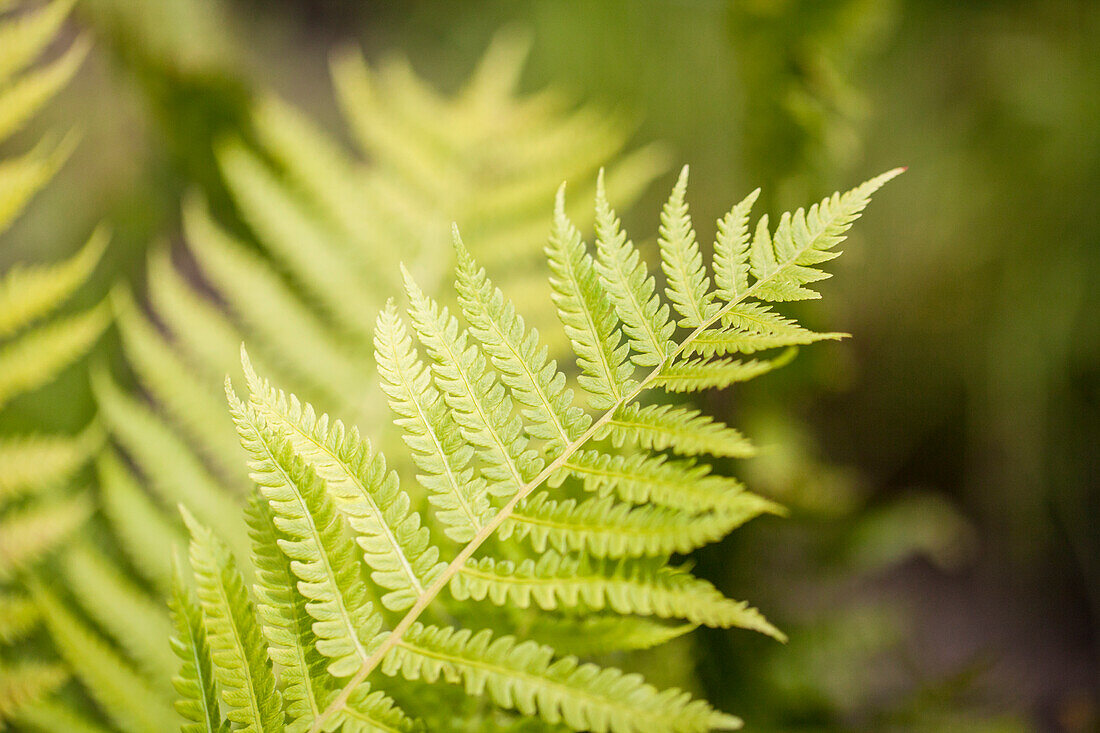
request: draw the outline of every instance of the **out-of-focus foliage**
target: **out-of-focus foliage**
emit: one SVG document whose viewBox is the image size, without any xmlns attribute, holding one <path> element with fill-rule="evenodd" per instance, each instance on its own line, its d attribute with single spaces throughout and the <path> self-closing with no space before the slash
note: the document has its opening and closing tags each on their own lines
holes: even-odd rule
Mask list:
<svg viewBox="0 0 1100 733">
<path fill-rule="evenodd" d="M 727 5 L 730 42 L 735 58 L 739 97 L 743 110 L 737 149 L 747 171 L 764 176 L 763 185 L 774 192 L 764 203 L 772 208 L 792 199 L 799 200 L 820 187 L 822 182 L 848 168 L 860 150 L 861 128 L 867 114 L 867 100 L 851 79 L 854 70 L 870 56 L 869 50 L 880 43 L 894 23 L 894 0 L 730 0 Z"/>
<path fill-rule="evenodd" d="M 0 436 L 0 644 L 7 646 L 27 640 L 39 622 L 37 609 L 16 583 L 85 522 L 93 508 L 90 498 L 75 485 L 75 477 L 103 440 L 97 428 L 89 427 L 79 435 L 7 434 Z M 105 306 L 44 321 L 62 307 L 96 267 L 107 241 L 100 231 L 72 258 L 62 263 L 12 266 L 0 280 L 0 408 L 48 383 L 90 349 L 109 322 Z M 0 145 L 21 129 L 71 78 L 88 48 L 79 40 L 52 61 L 35 64 L 54 40 L 73 3 L 62 0 L 35 7 L 0 8 Z M 31 150 L 0 159 L 0 236 L 5 233 L 34 195 L 45 186 L 70 153 L 75 139 L 41 140 Z M 37 657 L 21 645 L 0 651 L 0 728 L 65 682 L 68 675 L 63 666 Z"/>
</svg>

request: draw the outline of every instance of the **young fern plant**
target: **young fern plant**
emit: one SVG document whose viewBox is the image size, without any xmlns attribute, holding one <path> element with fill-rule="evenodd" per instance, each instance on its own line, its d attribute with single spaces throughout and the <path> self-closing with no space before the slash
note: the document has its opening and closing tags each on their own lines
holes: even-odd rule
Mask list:
<svg viewBox="0 0 1100 733">
<path fill-rule="evenodd" d="M 575 381 L 557 368 L 533 331 L 455 236 L 457 315 L 425 294 L 406 272 L 407 322 L 392 300 L 377 319 L 374 342 L 380 380 L 435 513 L 419 515 L 383 456 L 360 434 L 271 386 L 243 359 L 249 396 L 243 401 L 226 381 L 230 409 L 257 485 L 247 511 L 253 547 L 254 601 L 225 544 L 186 511 L 194 585 L 178 575 L 174 605 L 179 633 L 174 645 L 185 663 L 176 682 L 187 730 L 310 731 L 458 730 L 429 689 L 448 682 L 522 717 L 527 729 L 636 732 L 731 730 L 742 722 L 679 689 L 657 690 L 639 676 L 560 653 L 544 639 L 564 639 L 589 625 L 606 650 L 651 645 L 699 625 L 745 628 L 784 638 L 760 613 L 671 562 L 671 557 L 720 538 L 755 515 L 780 509 L 707 465 L 703 456 L 749 456 L 753 446 L 732 427 L 681 406 L 641 402 L 653 391 L 694 392 L 752 379 L 789 359 L 789 350 L 772 359 L 740 359 L 733 356 L 840 336 L 810 331 L 774 311 L 772 303 L 818 297 L 811 287 L 873 192 L 901 171 L 895 170 L 781 218 L 773 232 L 763 216 L 752 233 L 748 222 L 755 191 L 719 221 L 712 273 L 707 272 L 685 202 L 686 167 L 662 212 L 658 239 L 666 298 L 597 186 L 595 255 L 565 213 L 564 188 L 559 191 L 548 246 L 553 300 L 578 364 Z"/>
</svg>

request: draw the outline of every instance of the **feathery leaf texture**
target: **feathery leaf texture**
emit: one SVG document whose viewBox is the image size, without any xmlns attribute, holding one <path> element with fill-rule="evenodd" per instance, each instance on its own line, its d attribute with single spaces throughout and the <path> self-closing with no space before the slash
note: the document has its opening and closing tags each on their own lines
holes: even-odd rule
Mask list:
<svg viewBox="0 0 1100 733">
<path fill-rule="evenodd" d="M 239 725 L 238 730 L 260 733 L 283 730 L 283 715 L 273 670 L 264 646 L 252 602 L 234 560 L 227 547 L 183 508 L 184 519 L 191 533 L 190 557 L 207 643 L 210 649 L 214 675 L 221 693 L 221 700 L 228 708 L 227 719 Z"/>
<path fill-rule="evenodd" d="M 295 418 L 297 446 L 275 431 L 266 436 L 300 468 L 339 488 L 330 497 L 340 535 L 359 542 L 350 558 L 363 563 L 366 576 L 383 584 L 369 598 L 377 615 L 412 606 L 442 567 L 431 537 L 443 527 L 442 540 L 458 544 L 472 540 L 494 515 L 497 502 L 520 485 L 492 472 L 455 427 L 447 396 L 415 351 L 402 352 L 398 336 L 392 351 L 394 394 L 377 392 L 363 374 L 382 366 L 383 327 L 373 328 L 373 316 L 401 287 L 399 254 L 433 293 L 454 257 L 449 226 L 455 220 L 477 236 L 475 252 L 517 274 L 498 283 L 506 293 L 536 269 L 547 222 L 551 219 L 543 204 L 564 177 L 588 178 L 607 165 L 607 184 L 626 200 L 635 200 L 668 163 L 657 145 L 629 151 L 630 121 L 592 106 L 575 111 L 553 89 L 522 98 L 515 93 L 526 45 L 513 37 L 501 36 L 467 87 L 443 97 L 398 64 L 369 70 L 357 55 L 343 54 L 333 60 L 333 78 L 356 149 L 347 151 L 295 109 L 267 95 L 252 109 L 255 135 L 249 142 L 228 139 L 215 150 L 228 190 L 250 237 L 238 236 L 213 216 L 197 194 L 184 203 L 185 251 L 151 247 L 146 293 L 113 292 L 94 312 L 104 325 L 113 313 L 130 370 L 142 393 L 128 393 L 120 387 L 128 380 L 93 369 L 93 389 L 111 448 L 100 452 L 98 500 L 123 557 L 158 591 L 170 596 L 173 586 L 168 540 L 186 536 L 176 505 L 182 502 L 244 562 L 253 544 L 238 511 L 251 486 L 235 424 L 217 397 L 223 376 L 244 377 L 237 350 L 246 340 L 255 369 L 350 424 L 378 425 L 388 402 L 404 406 L 410 421 L 383 435 L 374 444 L 392 456 L 401 431 L 416 445 L 387 468 L 379 450 L 365 449 L 351 428 L 301 422 L 305 415 L 276 414 L 249 403 L 261 416 L 256 427 Z M 0 284 L 0 339 L 54 311 L 95 265 L 106 237 L 98 233 L 73 261 L 38 269 L 29 268 Z M 0 220 L 12 217 L 71 151 L 73 137 L 45 143 L 0 167 Z M 359 684 L 336 720 L 345 730 L 407 730 L 413 724 L 383 691 Z M 85 44 L 79 43 L 41 71 L 25 75 L 41 91 L 60 81 L 81 58 Z M 564 377 L 538 385 L 563 420 L 588 420 L 566 393 L 554 392 Z M 341 688 L 324 667 L 334 661 L 320 654 L 315 701 L 323 709 Z M 37 92 L 19 91 L 8 111 L 0 110 L 0 129 L 18 123 Z M 529 480 L 541 469 L 535 448 L 524 449 L 507 459 L 517 461 L 519 482 Z M 30 387 L 30 372 L 8 371 L 0 360 L 0 400 L 19 385 Z M 142 667 L 109 626 L 100 641 L 117 649 L 131 673 Z M 547 438 L 520 420 L 520 436 L 539 445 Z M 285 722 L 302 730 L 313 725 L 309 709 Z M 71 0 L 48 4 L 56 29 Z M 19 22 L 36 18 L 39 35 L 46 33 L 46 13 L 24 13 Z M 0 41 L 0 68 L 18 46 Z M 21 499 L 40 490 L 23 484 L 11 489 Z M 60 344 L 44 344 L 42 353 L 58 355 Z M 422 511 L 425 494 L 437 512 Z"/>
<path fill-rule="evenodd" d="M 409 327 L 391 300 L 376 321 L 373 346 L 383 389 L 410 453 L 423 510 L 379 453 L 356 431 L 262 379 L 242 351 L 246 401 L 226 382 L 227 398 L 257 486 L 247 512 L 257 576 L 255 608 L 222 546 L 192 519 L 192 554 L 217 685 L 234 688 L 237 720 L 260 730 L 265 715 L 286 720 L 296 730 L 409 730 L 423 717 L 414 695 L 385 695 L 387 685 L 450 682 L 507 710 L 580 731 L 701 731 L 738 728 L 740 721 L 677 689 L 659 691 L 637 676 L 575 658 L 542 643 L 589 627 L 594 637 L 587 653 L 644 648 L 703 625 L 751 629 L 780 640 L 786 636 L 746 602 L 730 600 L 709 583 L 670 563 L 670 554 L 689 552 L 763 513 L 782 514 L 782 508 L 714 470 L 705 456 L 749 457 L 754 448 L 741 433 L 693 409 L 639 400 L 651 390 L 694 392 L 750 379 L 786 362 L 809 333 L 767 304 L 806 295 L 870 195 L 898 170 L 781 219 L 775 233 L 759 228 L 755 242 L 746 246 L 751 195 L 720 222 L 713 290 L 686 209 L 686 169 L 662 214 L 659 247 L 668 285 L 664 302 L 598 186 L 596 259 L 564 212 L 564 192 L 559 189 L 547 252 L 554 300 L 576 357 L 576 370 L 560 370 L 538 338 L 455 234 L 457 313 L 429 297 L 405 271 Z M 477 629 L 477 602 L 499 607 L 501 630 Z M 723 354 L 778 349 L 778 356 L 739 362 Z M 570 381 L 586 391 L 592 411 L 575 406 Z M 686 331 L 667 325 L 674 309 Z M 271 659 L 283 683 L 276 697 Z"/>
<path fill-rule="evenodd" d="M 218 689 L 213 675 L 213 663 L 201 609 L 189 582 L 184 575 L 181 563 L 174 559 L 174 574 L 173 593 L 169 600 L 175 629 L 172 639 L 172 649 L 182 663 L 178 675 L 173 678 L 173 684 L 179 696 L 175 706 L 177 712 L 187 721 L 181 728 L 182 733 L 219 733 L 229 729 L 229 723 L 220 717 Z"/>
</svg>

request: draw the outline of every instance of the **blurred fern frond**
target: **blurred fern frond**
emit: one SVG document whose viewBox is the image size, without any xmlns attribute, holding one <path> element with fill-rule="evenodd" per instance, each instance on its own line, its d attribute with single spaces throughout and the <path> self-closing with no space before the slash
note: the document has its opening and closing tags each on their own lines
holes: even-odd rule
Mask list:
<svg viewBox="0 0 1100 733">
<path fill-rule="evenodd" d="M 73 490 L 74 477 L 102 443 L 102 432 L 93 425 L 77 436 L 35 435 L 0 435 L 0 642 L 11 646 L 31 636 L 40 619 L 38 609 L 15 582 L 66 541 L 93 511 L 91 497 Z M 98 230 L 78 253 L 60 264 L 15 265 L 0 277 L 0 407 L 47 384 L 90 349 L 110 321 L 107 309 L 102 306 L 45 320 L 61 308 L 94 271 L 106 245 L 106 233 Z M 15 135 L 72 77 L 86 53 L 87 44 L 79 39 L 52 61 L 36 63 L 55 39 L 74 2 L 55 0 L 35 8 L 0 8 L 0 42 L 0 144 Z M 74 147 L 72 134 L 59 141 L 41 141 L 28 151 L 0 161 L 0 234 L 7 232 L 32 197 L 46 184 Z M 0 726 L 39 706 L 45 697 L 68 679 L 68 670 L 56 662 L 37 659 L 21 648 L 5 649 L 0 664 Z"/>
<path fill-rule="evenodd" d="M 679 423 L 685 438 L 658 431 L 677 459 L 644 446 L 642 420 L 622 429 L 613 420 L 655 389 L 695 391 L 751 378 L 767 370 L 731 360 L 690 357 L 695 340 L 723 332 L 732 352 L 758 350 L 759 327 L 745 327 L 739 317 L 773 303 L 819 297 L 810 285 L 829 276 L 821 269 L 876 191 L 900 169 L 782 217 L 775 228 L 722 227 L 713 272 L 704 265 L 685 200 L 686 167 L 662 213 L 658 243 L 668 285 L 662 295 L 621 227 L 598 182 L 596 257 L 566 214 L 560 188 L 547 251 L 554 303 L 580 371 L 572 380 L 547 358 L 547 349 L 455 234 L 456 314 L 425 293 L 406 269 L 407 323 L 391 299 L 377 319 L 374 342 L 381 382 L 436 511 L 419 509 L 383 456 L 358 432 L 260 378 L 242 351 L 248 399 L 242 402 L 226 378 L 229 406 L 257 486 L 249 506 L 256 602 L 228 547 L 185 509 L 194 582 L 176 577 L 178 649 L 183 660 L 177 705 L 200 730 L 219 730 L 228 720 L 247 730 L 435 730 L 455 728 L 459 720 L 440 710 L 431 686 L 444 681 L 551 729 L 622 732 L 735 730 L 742 722 L 675 688 L 660 691 L 636 675 L 564 655 L 529 634 L 531 617 L 569 624 L 593 612 L 622 616 L 626 625 L 610 630 L 610 648 L 631 649 L 630 620 L 676 619 L 687 624 L 751 629 L 784 641 L 784 635 L 747 603 L 729 600 L 710 584 L 671 564 L 669 547 L 636 538 L 667 535 L 682 552 L 719 538 L 743 522 L 774 507 L 702 461 L 693 423 Z M 537 516 L 554 494 L 597 497 L 582 508 L 567 498 L 550 524 Z M 795 323 L 785 320 L 772 345 L 789 349 L 803 341 Z M 484 628 L 485 607 L 510 611 L 498 628 Z M 684 370 L 706 375 L 670 384 Z M 546 541 L 565 549 L 543 552 Z M 699 425 L 703 437 L 716 426 Z"/>
</svg>

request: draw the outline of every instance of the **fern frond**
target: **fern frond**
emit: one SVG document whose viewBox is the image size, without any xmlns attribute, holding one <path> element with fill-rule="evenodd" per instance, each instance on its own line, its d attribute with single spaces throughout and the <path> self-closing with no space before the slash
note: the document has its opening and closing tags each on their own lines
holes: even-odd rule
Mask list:
<svg viewBox="0 0 1100 733">
<path fill-rule="evenodd" d="M 8 580 L 58 547 L 79 527 L 86 521 L 92 512 L 92 505 L 86 495 L 76 495 L 75 497 L 35 503 L 9 512 L 0 520 L 0 580 Z"/>
<path fill-rule="evenodd" d="M 295 592 L 298 580 L 291 567 L 291 562 L 279 547 L 279 540 L 287 541 L 289 537 L 277 531 L 266 500 L 258 494 L 253 494 L 246 510 L 253 550 L 252 556 L 257 580 L 254 586 L 260 623 L 268 643 L 269 656 L 281 671 L 280 679 L 289 733 L 300 733 L 308 728 L 323 708 L 331 690 L 331 683 L 325 672 L 325 657 L 318 653 L 315 647 L 317 639 L 312 630 L 314 620 L 307 610 L 305 597 Z"/>
<path fill-rule="evenodd" d="M 507 636 L 494 638 L 490 631 L 476 632 L 414 624 L 387 656 L 380 667 L 383 673 L 434 682 L 441 678 L 451 683 L 461 683 L 469 694 L 487 694 L 497 705 L 540 717 L 551 724 L 562 722 L 575 730 L 608 731 L 687 731 L 731 730 L 741 727 L 738 718 L 714 711 L 708 704 L 674 688 L 660 692 L 643 682 L 639 675 L 627 675 L 616 669 L 580 663 L 574 656 L 553 660 L 553 649 Z"/>
<path fill-rule="evenodd" d="M 0 466 L 4 466 L 0 478 L 0 507 L 21 496 L 39 493 L 45 488 L 58 485 L 75 473 L 102 443 L 102 432 L 93 424 L 77 437 L 40 435 L 0 439 Z"/>
<path fill-rule="evenodd" d="M 181 728 L 182 733 L 223 733 L 229 730 L 229 721 L 221 719 L 217 684 L 214 679 L 213 662 L 199 603 L 177 559 L 173 556 L 173 592 L 169 600 L 175 631 L 171 638 L 172 649 L 180 663 L 178 673 L 171 679 L 179 697 L 175 703 L 175 710 L 187 721 Z"/>
<path fill-rule="evenodd" d="M 161 733 L 178 727 L 178 720 L 171 707 L 155 689 L 148 685 L 144 677 L 136 672 L 83 622 L 69 611 L 62 601 L 40 583 L 36 582 L 29 587 L 58 651 L 106 715 L 121 729 L 143 733 Z"/>
<path fill-rule="evenodd" d="M 649 273 L 637 250 L 621 229 L 619 220 L 607 200 L 602 168 L 597 183 L 595 228 L 596 232 L 597 262 L 596 266 L 605 289 L 615 304 L 615 309 L 633 351 L 632 360 L 638 366 L 653 366 L 661 362 L 669 350 L 675 325 L 669 319 L 669 309 L 656 293 L 654 279 Z"/>
<path fill-rule="evenodd" d="M 4 726 L 4 721 L 14 719 L 24 708 L 33 706 L 63 684 L 68 679 L 68 674 L 64 667 L 57 664 L 32 661 L 0 664 L 0 726 Z"/>
<path fill-rule="evenodd" d="M 665 366 L 652 382 L 654 386 L 660 387 L 670 392 L 693 392 L 709 389 L 724 388 L 736 383 L 750 380 L 789 363 L 798 352 L 792 346 L 774 359 L 754 359 L 745 361 L 727 358 L 711 360 L 704 358 L 689 358 Z"/>
<path fill-rule="evenodd" d="M 691 328 L 696 328 L 707 322 L 720 307 L 710 289 L 710 279 L 706 274 L 696 237 L 685 200 L 687 185 L 688 167 L 684 166 L 669 198 L 662 211 L 658 239 L 662 266 L 667 278 L 666 294 L 681 317 L 678 324 Z"/>
<path fill-rule="evenodd" d="M 805 345 L 824 340 L 840 340 L 848 335 L 841 333 L 816 333 L 799 327 L 796 334 L 784 335 L 773 333 L 763 333 L 747 331 L 741 328 L 734 327 L 727 329 L 712 330 L 700 334 L 688 349 L 683 352 L 687 355 L 697 355 L 707 358 L 735 353 L 750 354 L 760 351 L 795 345 Z"/>
<path fill-rule="evenodd" d="M 215 675 L 223 701 L 228 708 L 227 719 L 239 725 L 237 729 L 253 733 L 283 730 L 283 714 L 273 671 L 264 646 L 252 603 L 230 551 L 208 530 L 183 508 L 184 520 L 191 533 L 190 557 L 208 643 L 211 650 Z"/>
<path fill-rule="evenodd" d="M 527 330 L 523 318 L 478 265 L 462 243 L 456 227 L 454 241 L 457 253 L 456 291 L 471 333 L 489 355 L 504 384 L 519 404 L 527 421 L 525 429 L 530 437 L 547 441 L 546 450 L 550 452 L 559 450 L 583 433 L 591 422 L 586 413 L 573 405 L 572 391 L 566 388 L 566 378 L 548 359 L 546 346 L 540 346 L 537 332 Z"/>
<path fill-rule="evenodd" d="M 709 583 L 680 570 L 664 565 L 663 558 L 652 560 L 589 561 L 576 556 L 563 556 L 551 550 L 542 554 L 538 560 L 525 560 L 518 564 L 487 558 L 471 561 L 451 579 L 450 590 L 459 601 L 468 598 L 487 599 L 498 605 L 510 605 L 526 608 L 534 604 L 546 611 L 583 607 L 599 611 L 606 608 L 621 614 L 653 615 L 662 618 L 678 618 L 697 624 L 725 628 L 733 626 L 756 630 L 783 641 L 787 639 L 755 609 L 726 598 Z"/>
<path fill-rule="evenodd" d="M 101 451 L 96 464 L 103 510 L 125 555 L 141 574 L 166 593 L 172 588 L 171 547 L 183 546 L 185 537 L 177 524 L 172 523 L 141 488 L 136 478 L 113 449 Z"/>
<path fill-rule="evenodd" d="M 56 320 L 0 347 L 0 407 L 15 397 L 49 383 L 57 374 L 86 352 L 98 338 L 109 323 L 109 316 L 104 306 L 98 306 L 80 314 Z"/>
<path fill-rule="evenodd" d="M 572 344 L 582 373 L 578 381 L 589 395 L 589 402 L 594 409 L 604 409 L 620 401 L 632 387 L 631 377 L 633 370 L 627 358 L 629 345 L 621 342 L 614 311 L 600 284 L 593 262 L 584 245 L 579 231 L 566 217 L 564 209 L 564 186 L 557 193 L 553 228 L 547 246 L 548 259 L 552 274 L 551 283 L 560 319 Z"/>
<path fill-rule="evenodd" d="M 446 527 L 445 534 L 456 542 L 466 542 L 475 537 L 491 516 L 485 482 L 470 466 L 475 451 L 464 440 L 441 395 L 434 385 L 430 372 L 417 357 L 405 325 L 391 300 L 379 316 L 375 332 L 375 355 L 382 387 L 396 416 L 395 423 L 405 431 L 404 439 L 418 468 L 425 473 L 417 476 L 418 480 L 430 493 L 429 500 L 436 509 L 438 518 Z"/>
<path fill-rule="evenodd" d="M 670 449 L 682 455 L 701 455 L 706 454 L 722 457 L 745 458 L 755 455 L 756 450 L 750 440 L 737 430 L 711 418 L 694 409 L 662 404 L 641 406 L 636 404 L 623 406 L 607 421 L 607 435 L 617 448 L 629 443 L 650 450 L 661 450 Z"/>
<path fill-rule="evenodd" d="M 91 618 L 112 637 L 141 670 L 158 683 L 167 686 L 177 666 L 168 641 L 172 634 L 172 626 L 164 611 L 159 599 L 154 600 L 131 580 L 111 561 L 87 542 L 76 542 L 60 555 L 60 564 L 68 587 Z"/>
<path fill-rule="evenodd" d="M 16 266 L 9 270 L 0 282 L 0 338 L 9 337 L 24 327 L 52 311 L 65 301 L 90 275 L 99 261 L 106 246 L 108 238 L 105 229 L 98 229 L 80 251 L 64 262 L 46 265 Z"/>
<path fill-rule="evenodd" d="M 330 422 L 327 415 L 318 416 L 310 404 L 301 405 L 294 396 L 286 397 L 260 381 L 244 357 L 253 407 L 271 430 L 285 437 L 291 452 L 314 471 L 355 534 L 374 582 L 390 591 L 381 600 L 389 610 L 403 610 L 414 604 L 444 565 L 438 563 L 439 551 L 431 543 L 427 528 L 420 526 L 419 514 L 412 512 L 408 495 L 400 489 L 396 473 L 387 470 L 385 459 L 360 437 L 355 427 L 349 430 L 338 420 Z M 265 440 L 267 451 L 274 451 L 271 442 Z"/>
<path fill-rule="evenodd" d="M 716 291 L 718 296 L 727 301 L 737 300 L 748 288 L 748 248 L 750 239 L 749 218 L 752 207 L 762 190 L 757 188 L 731 209 L 718 223 L 713 258 Z"/>
<path fill-rule="evenodd" d="M 834 247 L 844 240 L 846 232 L 866 207 L 872 194 L 904 170 L 899 168 L 887 172 L 868 181 L 845 194 L 838 193 L 809 208 L 808 212 L 801 209 L 782 217 L 773 238 L 763 238 L 759 245 L 754 241 L 750 251 L 750 271 L 757 280 L 753 285 L 755 296 L 766 301 L 780 301 L 821 297 L 816 292 L 804 286 L 830 276 L 815 266 L 839 256 Z"/>
<path fill-rule="evenodd" d="M 8 644 L 24 637 L 37 624 L 39 616 L 34 603 L 23 595 L 5 592 L 0 595 L 0 643 Z"/>
<path fill-rule="evenodd" d="M 645 390 L 696 391 L 748 379 L 785 363 L 796 344 L 821 337 L 772 312 L 764 303 L 799 296 L 824 275 L 814 267 L 828 259 L 872 191 L 896 171 L 802 213 L 783 215 L 773 237 L 765 221 L 747 246 L 749 196 L 723 220 L 718 237 L 720 284 L 712 291 L 687 210 L 685 169 L 662 215 L 659 241 L 669 300 L 690 332 L 672 344 L 668 311 L 600 191 L 597 200 L 597 263 L 592 260 L 558 193 L 548 254 L 554 300 L 580 366 L 578 381 L 601 412 L 594 416 L 571 409 L 564 378 L 548 360 L 536 337 L 456 238 L 459 301 L 470 331 L 405 275 L 414 333 L 434 362 L 430 378 L 392 305 L 379 318 L 375 342 L 386 391 L 436 494 L 447 497 L 448 527 L 470 538 L 445 569 L 438 564 L 399 608 L 409 608 L 399 622 L 364 645 L 361 664 L 334 696 L 309 729 L 318 732 L 347 710 L 348 702 L 374 669 L 408 678 L 464 682 L 468 693 L 487 688 L 494 703 L 579 729 L 630 731 L 646 729 L 632 718 L 652 698 L 679 700 L 681 714 L 656 729 L 704 730 L 708 723 L 682 713 L 690 706 L 731 726 L 738 722 L 674 692 L 659 693 L 635 679 L 632 688 L 646 690 L 626 712 L 612 700 L 580 695 L 556 671 L 577 668 L 569 659 L 553 662 L 553 650 L 485 633 L 422 625 L 427 608 L 485 599 L 513 611 L 534 606 L 551 613 L 582 609 L 687 620 L 691 625 L 740 626 L 784 638 L 756 609 L 724 597 L 712 585 L 666 563 L 670 552 L 691 550 L 761 513 L 782 511 L 696 458 L 707 453 L 742 457 L 753 450 L 741 434 L 692 410 L 639 404 Z M 351 493 L 358 456 L 370 450 L 355 436 L 345 444 L 343 428 L 310 408 L 257 382 L 245 364 L 253 394 L 249 424 L 283 478 L 260 483 L 281 488 L 285 506 L 299 506 L 297 516 L 332 515 Z M 456 511 L 469 504 L 457 477 L 472 476 L 475 465 L 486 482 L 486 492 L 506 501 L 488 520 Z M 597 497 L 557 501 L 538 489 L 572 479 Z M 709 355 L 787 346 L 778 358 L 743 362 Z M 360 495 L 403 496 L 377 480 L 360 482 Z M 393 540 L 385 549 L 390 561 L 413 557 Z M 592 444 L 605 439 L 618 448 L 632 443 L 638 452 L 613 453 Z M 443 443 L 457 432 L 474 455 Z M 591 669 L 590 676 L 622 680 L 619 671 Z M 634 366 L 649 361 L 653 369 L 634 382 Z M 532 549 L 509 541 L 527 539 L 541 557 L 525 557 Z M 668 448 L 692 458 L 680 459 L 654 452 Z M 405 499 L 397 519 L 409 518 Z M 236 414 L 247 409 L 230 396 Z M 452 603 L 438 596 L 448 586 Z M 529 446 L 541 440 L 541 457 Z M 311 547 L 325 546 L 317 534 Z"/>
<path fill-rule="evenodd" d="M 307 600 L 306 609 L 315 620 L 314 631 L 318 636 L 317 649 L 330 660 L 328 671 L 335 677 L 346 677 L 368 656 L 372 639 L 382 623 L 358 578 L 359 572 L 348 538 L 348 531 L 316 472 L 293 452 L 287 441 L 271 431 L 253 406 L 241 403 L 227 386 L 227 395 L 243 444 L 250 455 L 253 475 L 276 520 L 276 527 L 290 537 L 279 546 L 293 562 L 292 569 L 301 582 L 298 587 Z"/>
<path fill-rule="evenodd" d="M 595 557 L 613 557 L 661 556 L 676 553 L 686 553 L 720 539 L 737 527 L 763 513 L 782 513 L 777 505 L 747 491 L 741 493 L 719 511 L 699 514 L 650 505 L 633 507 L 608 496 L 592 498 L 579 502 L 573 499 L 552 500 L 546 492 L 537 493 L 520 503 L 499 532 L 503 540 L 513 533 L 529 540 L 536 551 L 542 553 L 548 545 L 563 554 L 573 551 L 587 553 Z"/>
<path fill-rule="evenodd" d="M 437 386 L 443 394 L 465 440 L 474 447 L 484 463 L 481 474 L 488 480 L 488 493 L 500 497 L 512 496 L 528 480 L 542 469 L 542 459 L 530 448 L 523 433 L 522 420 L 513 413 L 512 400 L 498 381 L 485 356 L 476 343 L 471 344 L 467 332 L 460 328 L 457 320 L 421 291 L 406 272 L 406 287 L 410 302 L 409 313 L 416 333 L 434 361 L 433 370 Z"/>
<path fill-rule="evenodd" d="M 579 450 L 562 463 L 563 469 L 581 479 L 586 490 L 606 495 L 612 492 L 625 501 L 641 505 L 651 503 L 675 509 L 694 512 L 715 511 L 736 511 L 744 486 L 735 479 L 712 474 L 709 466 L 689 460 L 668 459 L 662 455 L 650 455 L 643 453 L 621 455 L 605 453 L 597 450 Z"/>
<path fill-rule="evenodd" d="M 276 529 L 267 501 L 255 493 L 247 509 L 254 550 L 253 556 L 257 569 L 256 592 L 260 617 L 269 646 L 270 656 L 280 669 L 288 733 L 300 733 L 309 729 L 335 690 L 325 669 L 327 660 L 316 649 L 317 638 L 313 631 L 314 618 L 308 612 L 306 598 L 294 591 L 297 581 L 291 562 L 278 544 L 290 539 Z M 343 724 L 345 731 L 408 731 L 413 723 L 380 691 L 371 692 L 366 684 L 349 700 L 349 708 L 337 717 L 333 727 Z"/>
</svg>

